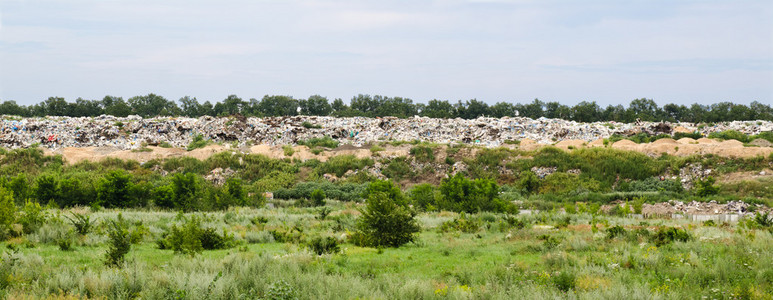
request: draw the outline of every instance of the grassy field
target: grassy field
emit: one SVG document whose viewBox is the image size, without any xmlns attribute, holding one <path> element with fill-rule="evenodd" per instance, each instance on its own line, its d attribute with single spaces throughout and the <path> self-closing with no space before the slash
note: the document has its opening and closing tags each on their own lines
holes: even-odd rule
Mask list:
<svg viewBox="0 0 773 300">
<path fill-rule="evenodd" d="M 0 285 L 4 297 L 10 299 L 47 298 L 166 299 L 516 299 L 574 298 L 649 299 L 772 299 L 773 285 L 773 238 L 771 231 L 752 221 L 729 224 L 693 223 L 684 220 L 627 218 L 586 214 L 562 214 L 551 212 L 517 216 L 489 213 L 463 215 L 447 212 L 428 212 L 416 216 L 422 228 L 416 241 L 399 248 L 371 248 L 355 246 L 351 240 L 361 204 L 328 201 L 329 214 L 322 219 L 319 208 L 234 208 L 219 212 L 182 213 L 152 210 L 101 210 L 93 212 L 83 208 L 47 210 L 47 220 L 35 233 L 5 240 L 0 265 Z M 173 224 L 180 224 L 194 215 L 200 217 L 203 226 L 232 234 L 234 240 L 227 249 L 207 250 L 191 255 L 159 249 L 158 242 Z M 133 243 L 122 267 L 110 267 L 105 264 L 108 223 L 120 215 L 129 225 Z M 318 256 L 309 249 L 308 241 L 317 236 L 334 237 L 338 243 L 338 251 Z M 74 234 L 72 225 L 66 218 L 74 213 L 86 214 L 96 223 L 93 230 L 85 235 Z M 70 239 L 70 250 L 63 250 L 62 239 Z"/>
</svg>

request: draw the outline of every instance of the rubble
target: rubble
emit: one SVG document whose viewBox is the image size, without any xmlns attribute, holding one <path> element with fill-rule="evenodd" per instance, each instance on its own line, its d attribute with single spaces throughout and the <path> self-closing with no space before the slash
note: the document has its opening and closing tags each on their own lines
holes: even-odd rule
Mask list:
<svg viewBox="0 0 773 300">
<path fill-rule="evenodd" d="M 92 118 L 51 117 L 35 118 L 22 118 L 14 116 L 2 116 L 0 124 L 0 146 L 8 148 L 23 148 L 38 144 L 49 149 L 58 149 L 66 147 L 111 146 L 123 150 L 134 149 L 147 145 L 168 145 L 174 147 L 185 147 L 198 135 L 216 142 L 234 143 L 238 147 L 254 144 L 278 145 L 295 144 L 299 141 L 328 136 L 343 144 L 358 146 L 380 141 L 411 141 L 415 140 L 438 143 L 463 143 L 491 147 L 502 146 L 505 141 L 529 139 L 541 144 L 551 144 L 555 142 L 573 140 L 589 142 L 609 137 L 614 134 L 632 135 L 640 132 L 663 133 L 691 131 L 703 134 L 732 129 L 747 134 L 757 134 L 764 131 L 773 131 L 773 122 L 768 121 L 732 122 L 700 126 L 690 123 L 661 123 L 645 122 L 629 123 L 605 122 L 587 123 L 545 118 L 534 119 L 518 117 L 463 119 L 439 119 L 424 117 L 400 119 L 392 117 L 375 118 L 357 117 L 346 118 L 307 116 L 250 118 L 240 116 L 188 118 L 184 117 L 144 119 L 136 115 L 123 118 L 104 115 Z M 303 126 L 304 122 L 315 126 Z"/>
</svg>

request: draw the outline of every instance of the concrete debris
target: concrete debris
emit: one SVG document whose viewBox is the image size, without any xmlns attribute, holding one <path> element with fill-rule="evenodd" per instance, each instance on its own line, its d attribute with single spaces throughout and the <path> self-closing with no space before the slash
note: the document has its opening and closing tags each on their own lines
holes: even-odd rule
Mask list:
<svg viewBox="0 0 773 300">
<path fill-rule="evenodd" d="M 0 146 L 11 148 L 29 147 L 37 143 L 46 148 L 57 149 L 65 147 L 112 146 L 123 150 L 139 148 L 143 145 L 156 145 L 167 144 L 174 147 L 185 147 L 198 135 L 216 142 L 234 143 L 240 147 L 251 144 L 285 145 L 312 138 L 328 136 L 344 144 L 360 146 L 374 142 L 395 140 L 404 141 L 417 140 L 438 143 L 461 143 L 492 147 L 501 146 L 505 141 L 530 139 L 543 144 L 566 140 L 582 140 L 590 142 L 617 134 L 631 135 L 643 132 L 651 133 L 696 132 L 703 134 L 731 129 L 747 134 L 754 134 L 773 130 L 773 121 L 729 122 L 700 127 L 691 123 L 661 123 L 643 122 L 629 123 L 605 122 L 587 123 L 545 118 L 534 119 L 518 117 L 463 119 L 438 119 L 423 117 L 400 119 L 392 117 L 374 118 L 357 117 L 345 118 L 308 116 L 249 118 L 242 117 L 158 118 L 144 119 L 138 116 L 122 118 L 104 115 L 92 118 L 51 117 L 35 118 L 22 118 L 15 116 L 2 116 L 0 126 Z"/>
<path fill-rule="evenodd" d="M 531 170 L 538 178 L 543 179 L 547 176 L 557 171 L 557 167 L 532 167 Z"/>
<path fill-rule="evenodd" d="M 666 216 L 676 214 L 699 215 L 721 215 L 732 214 L 744 216 L 745 215 L 753 215 L 759 212 L 763 212 L 771 209 L 759 204 L 749 204 L 742 201 L 730 201 L 724 204 L 720 204 L 715 201 L 703 202 L 692 201 L 687 203 L 681 201 L 671 200 L 671 201 L 653 204 L 644 204 L 642 208 L 642 214 L 645 216 Z"/>
<path fill-rule="evenodd" d="M 230 168 L 223 169 L 221 168 L 214 168 L 205 178 L 206 180 L 216 185 L 221 186 L 224 184 L 229 177 L 233 176 L 236 172 Z"/>
</svg>

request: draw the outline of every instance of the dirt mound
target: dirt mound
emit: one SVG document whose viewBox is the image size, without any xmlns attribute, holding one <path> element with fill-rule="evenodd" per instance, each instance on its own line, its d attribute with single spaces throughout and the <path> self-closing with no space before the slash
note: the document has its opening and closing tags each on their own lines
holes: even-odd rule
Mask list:
<svg viewBox="0 0 773 300">
<path fill-rule="evenodd" d="M 555 146 L 561 149 L 568 150 L 571 146 L 571 148 L 576 149 L 583 147 L 587 144 L 584 140 L 580 140 L 574 139 L 576 140 L 565 140 L 558 143 Z"/>
<path fill-rule="evenodd" d="M 680 144 L 697 144 L 698 142 L 694 139 L 685 137 L 678 140 L 676 141 Z"/>
<path fill-rule="evenodd" d="M 591 147 L 604 147 L 604 139 L 596 139 L 588 144 L 590 148 Z"/>
<path fill-rule="evenodd" d="M 669 138 L 662 138 L 664 139 L 659 139 L 653 142 L 652 144 L 655 145 L 660 145 L 665 144 L 672 145 L 677 144 L 677 141 L 673 139 Z"/>
<path fill-rule="evenodd" d="M 718 142 L 712 139 L 705 138 L 701 138 L 697 140 L 698 144 L 714 144 L 718 143 Z"/>
<path fill-rule="evenodd" d="M 761 147 L 772 147 L 773 145 L 770 141 L 763 139 L 756 139 L 752 141 L 749 144 Z"/>
</svg>

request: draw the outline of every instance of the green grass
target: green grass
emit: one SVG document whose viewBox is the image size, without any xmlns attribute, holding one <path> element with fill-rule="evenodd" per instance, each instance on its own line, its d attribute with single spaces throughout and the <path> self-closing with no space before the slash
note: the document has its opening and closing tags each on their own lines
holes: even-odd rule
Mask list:
<svg viewBox="0 0 773 300">
<path fill-rule="evenodd" d="M 0 246 L 17 245 L 18 253 L 6 252 L 0 264 L 0 276 L 1 284 L 8 285 L 0 293 L 13 299 L 23 295 L 33 298 L 45 298 L 51 295 L 102 298 L 192 298 L 231 299 L 240 297 L 257 298 L 278 292 L 279 281 L 287 284 L 283 291 L 302 299 L 326 299 L 375 298 L 404 299 L 483 298 L 487 299 L 600 298 L 769 298 L 773 284 L 773 251 L 769 246 L 773 241 L 772 231 L 735 224 L 710 225 L 683 220 L 651 219 L 644 220 L 585 214 L 564 215 L 545 213 L 515 217 L 526 223 L 525 228 L 509 227 L 505 215 L 489 213 L 466 215 L 482 224 L 481 228 L 471 233 L 437 231 L 441 223 L 459 217 L 454 212 L 425 213 L 418 216 L 422 229 L 417 242 L 398 248 L 375 249 L 354 246 L 344 238 L 340 253 L 318 256 L 309 253 L 302 240 L 320 235 L 340 238 L 350 231 L 358 205 L 330 201 L 331 214 L 323 221 L 316 219 L 317 209 L 292 207 L 273 209 L 234 208 L 228 211 L 199 214 L 205 226 L 229 230 L 241 243 L 230 249 L 205 251 L 193 257 L 157 249 L 154 240 L 179 217 L 176 212 L 129 210 L 104 210 L 89 215 L 100 224 L 121 214 L 135 227 L 140 221 L 150 232 L 140 243 L 133 245 L 123 269 L 104 266 L 105 241 L 99 242 L 104 232 L 102 225 L 98 225 L 91 237 L 98 242 L 74 243 L 74 251 L 62 252 L 55 244 L 36 243 L 31 247 L 25 246 L 24 239 L 34 240 L 36 235 L 5 242 Z M 250 244 L 240 238 L 243 233 L 298 227 L 304 235 L 300 242 Z M 658 228 L 684 227 L 692 239 L 685 242 L 673 242 L 657 248 L 649 238 L 635 235 L 638 229 L 654 234 Z M 607 238 L 606 229 L 620 225 L 624 232 L 614 238 Z M 599 224 L 599 233 L 593 233 L 589 223 Z M 252 222 L 258 215 L 266 221 Z M 548 248 L 546 240 L 556 241 Z"/>
</svg>

